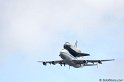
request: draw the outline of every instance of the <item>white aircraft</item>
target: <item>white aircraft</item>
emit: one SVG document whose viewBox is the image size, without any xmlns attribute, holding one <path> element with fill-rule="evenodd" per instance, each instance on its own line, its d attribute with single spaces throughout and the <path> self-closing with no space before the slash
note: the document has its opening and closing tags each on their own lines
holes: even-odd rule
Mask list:
<svg viewBox="0 0 124 82">
<path fill-rule="evenodd" d="M 60 64 L 62 67 L 62 65 L 66 66 L 64 65 L 69 65 L 69 67 L 72 66 L 76 68 L 79 68 L 85 66 L 96 66 L 98 64 L 102 64 L 103 61 L 112 61 L 115 59 L 103 60 L 85 60 L 81 59 L 83 60 L 79 59 L 73 55 L 67 50 L 66 49 L 62 49 L 60 52 L 59 56 L 63 59 L 59 60 L 51 61 L 39 61 L 37 62 L 41 62 L 44 64 L 42 65 L 47 65 L 47 63 L 55 65 L 56 64 Z M 73 54 L 74 54 L 74 53 L 73 52 Z"/>
</svg>

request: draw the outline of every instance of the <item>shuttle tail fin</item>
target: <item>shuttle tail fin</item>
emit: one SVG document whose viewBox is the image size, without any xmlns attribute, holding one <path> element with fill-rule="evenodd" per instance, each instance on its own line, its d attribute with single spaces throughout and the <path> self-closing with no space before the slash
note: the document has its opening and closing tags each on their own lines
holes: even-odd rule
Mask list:
<svg viewBox="0 0 124 82">
<path fill-rule="evenodd" d="M 77 47 L 77 45 L 78 41 L 76 40 L 74 47 L 78 48 Z"/>
</svg>

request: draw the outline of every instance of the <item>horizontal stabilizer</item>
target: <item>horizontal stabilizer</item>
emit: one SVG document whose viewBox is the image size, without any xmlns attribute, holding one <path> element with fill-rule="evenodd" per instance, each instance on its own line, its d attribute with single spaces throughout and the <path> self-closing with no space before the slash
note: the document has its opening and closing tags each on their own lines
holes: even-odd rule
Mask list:
<svg viewBox="0 0 124 82">
<path fill-rule="evenodd" d="M 96 66 L 98 64 L 84 64 L 84 66 Z"/>
</svg>

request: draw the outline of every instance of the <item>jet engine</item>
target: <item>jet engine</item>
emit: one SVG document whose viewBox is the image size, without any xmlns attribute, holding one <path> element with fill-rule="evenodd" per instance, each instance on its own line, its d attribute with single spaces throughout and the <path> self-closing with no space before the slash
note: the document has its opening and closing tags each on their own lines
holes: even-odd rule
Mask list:
<svg viewBox="0 0 124 82">
<path fill-rule="evenodd" d="M 97 62 L 100 64 L 102 64 L 102 61 L 100 60 Z"/>
<path fill-rule="evenodd" d="M 46 62 L 43 62 L 43 65 L 47 65 Z"/>
<path fill-rule="evenodd" d="M 83 63 L 86 64 L 89 62 L 85 60 L 84 59 Z"/>
<path fill-rule="evenodd" d="M 55 63 L 56 62 L 52 61 L 52 64 L 55 65 Z"/>
</svg>

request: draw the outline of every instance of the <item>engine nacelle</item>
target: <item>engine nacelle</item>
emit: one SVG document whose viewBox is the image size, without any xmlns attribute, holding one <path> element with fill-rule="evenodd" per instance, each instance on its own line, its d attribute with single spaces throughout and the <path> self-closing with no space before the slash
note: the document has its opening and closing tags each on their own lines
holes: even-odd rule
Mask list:
<svg viewBox="0 0 124 82">
<path fill-rule="evenodd" d="M 100 64 L 102 64 L 102 61 L 100 60 L 97 62 Z"/>
<path fill-rule="evenodd" d="M 43 65 L 46 65 L 46 62 L 43 62 Z"/>
<path fill-rule="evenodd" d="M 83 63 L 86 64 L 89 62 L 85 60 L 84 59 Z"/>
<path fill-rule="evenodd" d="M 52 61 L 52 64 L 55 65 L 55 63 L 56 62 Z"/>
</svg>

